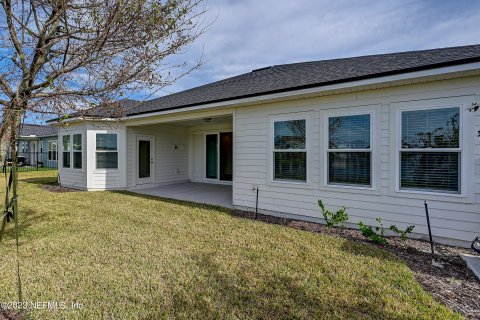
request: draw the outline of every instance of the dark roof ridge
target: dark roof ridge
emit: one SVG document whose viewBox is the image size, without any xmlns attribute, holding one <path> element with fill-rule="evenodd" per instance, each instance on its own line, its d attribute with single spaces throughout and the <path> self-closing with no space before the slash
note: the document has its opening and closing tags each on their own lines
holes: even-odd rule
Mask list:
<svg viewBox="0 0 480 320">
<path fill-rule="evenodd" d="M 428 53 L 434 51 L 450 49 L 475 48 L 479 46 L 479 44 L 470 44 L 472 45 L 453 46 L 434 48 L 414 50 L 409 50 L 397 52 L 389 52 L 377 54 L 371 54 L 361 55 L 349 56 L 338 58 L 325 59 L 319 60 L 305 61 L 295 62 L 283 64 L 276 64 L 268 67 L 256 69 L 257 70 L 267 69 L 269 68 L 287 66 L 293 66 L 303 64 L 313 64 L 323 62 L 331 62 L 349 60 L 358 58 L 381 57 L 395 55 L 403 54 L 420 53 Z"/>
</svg>

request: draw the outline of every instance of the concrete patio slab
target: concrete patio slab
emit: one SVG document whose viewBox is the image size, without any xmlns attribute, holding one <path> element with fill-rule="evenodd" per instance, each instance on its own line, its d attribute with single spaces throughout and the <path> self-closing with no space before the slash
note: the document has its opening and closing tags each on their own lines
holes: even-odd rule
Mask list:
<svg viewBox="0 0 480 320">
<path fill-rule="evenodd" d="M 135 189 L 129 190 L 135 193 L 173 199 L 193 202 L 205 204 L 216 205 L 227 208 L 233 208 L 232 199 L 232 186 L 230 185 L 213 184 L 192 182 L 183 182 L 172 184 L 152 187 L 150 188 Z"/>
<path fill-rule="evenodd" d="M 464 254 L 463 253 L 462 258 L 466 263 L 469 269 L 471 269 L 474 273 L 479 279 L 480 281 L 480 257 L 477 255 L 470 255 Z"/>
</svg>

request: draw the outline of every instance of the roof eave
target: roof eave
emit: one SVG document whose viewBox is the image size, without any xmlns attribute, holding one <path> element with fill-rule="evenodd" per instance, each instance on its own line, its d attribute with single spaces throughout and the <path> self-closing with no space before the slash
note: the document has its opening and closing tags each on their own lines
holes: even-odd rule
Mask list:
<svg viewBox="0 0 480 320">
<path fill-rule="evenodd" d="M 349 83 L 362 80 L 367 80 L 380 78 L 397 75 L 408 74 L 416 72 L 426 71 L 455 66 L 460 66 L 480 62 L 480 57 L 472 58 L 460 60 L 452 62 L 440 63 L 433 65 L 403 69 L 401 70 L 387 72 L 364 76 L 350 78 L 326 82 L 319 84 L 313 84 L 270 91 L 258 93 L 223 99 L 213 100 L 204 103 L 190 104 L 158 110 L 132 113 L 123 118 L 127 118 L 133 116 L 170 110 L 181 109 L 208 104 L 226 102 L 246 98 L 289 92 L 294 92 L 305 89 L 320 88 L 345 83 Z"/>
<path fill-rule="evenodd" d="M 51 124 L 53 125 L 57 125 L 61 123 L 70 123 L 82 121 L 100 121 L 107 122 L 114 121 L 118 121 L 121 119 L 119 118 L 115 118 L 101 117 L 103 118 L 97 117 L 70 117 L 72 118 L 65 119 L 61 121 L 60 122 L 58 118 L 56 119 L 47 120 L 46 122 Z"/>
</svg>

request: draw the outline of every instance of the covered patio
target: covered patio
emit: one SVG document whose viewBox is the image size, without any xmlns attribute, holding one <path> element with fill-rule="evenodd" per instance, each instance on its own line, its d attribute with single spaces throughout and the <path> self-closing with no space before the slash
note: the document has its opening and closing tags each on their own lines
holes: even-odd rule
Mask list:
<svg viewBox="0 0 480 320">
<path fill-rule="evenodd" d="M 130 190 L 136 193 L 166 198 L 186 201 L 204 204 L 215 205 L 227 208 L 233 208 L 232 199 L 232 185 L 215 184 L 192 182 L 183 182 L 179 183 Z"/>
</svg>

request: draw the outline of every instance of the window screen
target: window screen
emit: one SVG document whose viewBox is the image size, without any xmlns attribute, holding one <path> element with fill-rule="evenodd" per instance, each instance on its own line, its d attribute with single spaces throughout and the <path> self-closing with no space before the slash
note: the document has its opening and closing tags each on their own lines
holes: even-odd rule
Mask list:
<svg viewBox="0 0 480 320">
<path fill-rule="evenodd" d="M 48 141 L 48 160 L 51 161 L 56 161 L 57 159 L 57 141 Z"/>
<path fill-rule="evenodd" d="M 371 117 L 368 113 L 363 115 L 329 117 L 328 122 L 328 184 L 371 186 Z"/>
<path fill-rule="evenodd" d="M 306 133 L 306 120 L 301 120 L 279 121 L 274 122 L 274 150 L 273 154 L 274 180 L 282 180 L 306 182 L 307 166 Z"/>
<path fill-rule="evenodd" d="M 73 167 L 76 169 L 81 169 L 82 167 L 82 135 L 80 134 L 74 134 L 73 137 Z"/>
<path fill-rule="evenodd" d="M 70 135 L 64 135 L 62 141 L 63 143 L 62 148 L 63 146 L 62 152 L 63 150 L 63 167 L 66 168 L 70 168 L 70 154 L 71 146 Z"/>
<path fill-rule="evenodd" d="M 96 169 L 118 169 L 118 161 L 117 138 L 117 134 L 96 134 Z"/>
<path fill-rule="evenodd" d="M 401 132 L 400 167 L 400 188 L 405 189 L 412 189 L 460 193 L 461 152 L 460 147 L 460 111 L 458 107 L 437 109 L 405 111 L 401 115 Z"/>
</svg>

